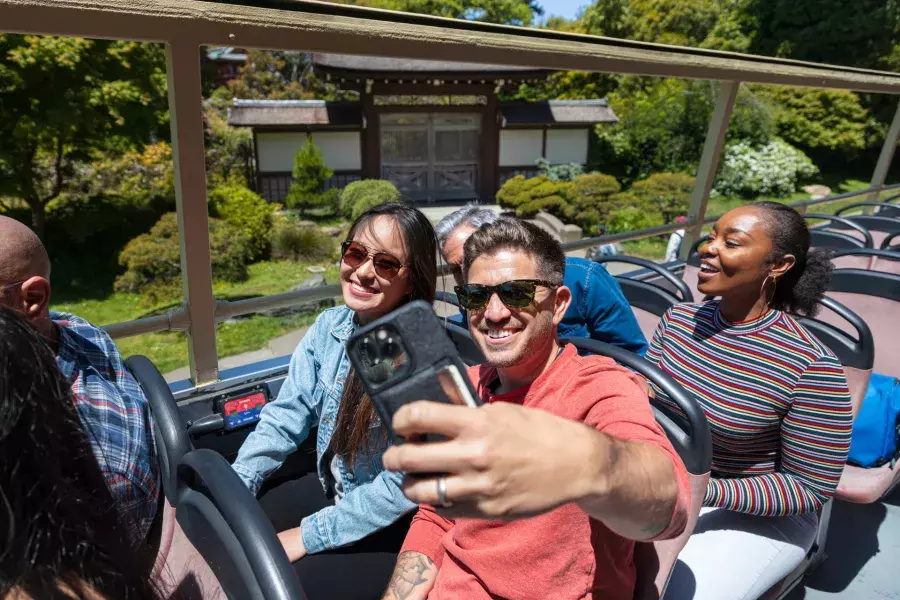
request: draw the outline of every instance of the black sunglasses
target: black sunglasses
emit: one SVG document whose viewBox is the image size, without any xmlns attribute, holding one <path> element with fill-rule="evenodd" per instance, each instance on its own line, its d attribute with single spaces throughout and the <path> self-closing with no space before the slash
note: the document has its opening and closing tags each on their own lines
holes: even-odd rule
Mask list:
<svg viewBox="0 0 900 600">
<path fill-rule="evenodd" d="M 406 267 L 397 257 L 385 252 L 372 252 L 364 245 L 355 241 L 346 241 L 341 244 L 341 254 L 343 262 L 352 268 L 357 268 L 361 265 L 371 256 L 376 275 L 386 280 L 390 280 L 396 277 L 402 269 Z"/>
<path fill-rule="evenodd" d="M 524 308 L 533 302 L 537 286 L 541 286 L 554 289 L 560 285 L 545 280 L 525 279 L 519 280 L 513 280 L 490 286 L 475 284 L 468 284 L 454 288 L 460 304 L 464 309 L 477 311 L 483 309 L 489 302 L 491 297 L 496 293 L 504 305 L 511 308 Z"/>
</svg>

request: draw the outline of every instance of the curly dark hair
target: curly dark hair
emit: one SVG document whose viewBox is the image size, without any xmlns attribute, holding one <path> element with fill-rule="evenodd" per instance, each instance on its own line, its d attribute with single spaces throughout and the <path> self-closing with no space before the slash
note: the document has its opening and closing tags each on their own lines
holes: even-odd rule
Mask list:
<svg viewBox="0 0 900 600">
<path fill-rule="evenodd" d="M 779 279 L 771 304 L 772 308 L 793 313 L 815 316 L 819 309 L 819 301 L 825 293 L 830 280 L 833 267 L 831 260 L 831 252 L 816 248 L 810 248 L 810 233 L 803 216 L 790 206 L 770 201 L 759 201 L 750 205 L 760 210 L 773 246 L 770 260 L 775 260 L 789 254 L 794 256 L 796 261 L 793 267 Z"/>
<path fill-rule="evenodd" d="M 36 331 L 13 311 L 0 306 L 0 482 L 0 534 L 3 538 L 3 549 L 0 553 L 0 599 L 17 590 L 34 599 L 92 598 L 95 590 L 112 599 L 155 600 L 161 597 L 150 577 L 150 567 L 142 549 L 129 538 L 130 524 L 116 506 L 70 395 L 69 385 L 58 368 L 53 353 Z"/>
</svg>

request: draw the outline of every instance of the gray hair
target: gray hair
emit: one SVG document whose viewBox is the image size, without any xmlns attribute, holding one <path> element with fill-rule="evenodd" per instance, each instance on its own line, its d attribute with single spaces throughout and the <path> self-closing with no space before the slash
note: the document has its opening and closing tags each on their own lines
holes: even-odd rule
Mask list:
<svg viewBox="0 0 900 600">
<path fill-rule="evenodd" d="M 446 216 L 436 225 L 435 230 L 437 236 L 439 248 L 443 251 L 443 246 L 454 230 L 463 225 L 467 225 L 477 229 L 483 225 L 493 223 L 499 216 L 493 211 L 488 209 L 482 208 L 477 204 L 472 203 Z"/>
</svg>

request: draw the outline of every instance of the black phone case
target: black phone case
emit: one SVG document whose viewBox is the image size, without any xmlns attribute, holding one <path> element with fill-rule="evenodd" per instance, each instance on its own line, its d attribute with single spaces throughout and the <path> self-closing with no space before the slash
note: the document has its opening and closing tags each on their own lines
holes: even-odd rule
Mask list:
<svg viewBox="0 0 900 600">
<path fill-rule="evenodd" d="M 437 379 L 437 371 L 448 365 L 454 365 L 458 370 L 462 380 L 477 405 L 481 402 L 466 373 L 467 368 L 460 358 L 457 350 L 430 304 L 424 301 L 414 301 L 356 331 L 350 338 L 347 345 L 349 358 L 366 392 L 370 397 L 383 423 L 387 425 L 395 442 L 400 441 L 391 427 L 392 417 L 395 411 L 404 405 L 419 400 L 430 400 L 454 404 Z M 379 384 L 368 381 L 359 374 L 365 372 L 358 351 L 358 344 L 366 335 L 385 325 L 389 325 L 399 332 L 409 357 L 407 373 L 400 379 Z"/>
</svg>

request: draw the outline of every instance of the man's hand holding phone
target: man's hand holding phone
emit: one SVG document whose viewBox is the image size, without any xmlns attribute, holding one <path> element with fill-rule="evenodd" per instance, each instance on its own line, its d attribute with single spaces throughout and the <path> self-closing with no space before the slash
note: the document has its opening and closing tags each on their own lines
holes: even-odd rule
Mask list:
<svg viewBox="0 0 900 600">
<path fill-rule="evenodd" d="M 605 478 L 596 476 L 611 448 L 597 432 L 582 424 L 541 411 L 501 402 L 483 406 L 477 409 L 434 402 L 422 401 L 403 405 L 393 416 L 393 430 L 405 439 L 418 439 L 423 434 L 438 434 L 447 439 L 433 442 L 409 442 L 389 448 L 384 456 L 385 468 L 410 474 L 426 473 L 448 473 L 442 477 L 406 477 L 403 492 L 414 502 L 434 505 L 444 516 L 498 519 L 518 518 L 532 516 L 598 492 L 592 486 Z M 443 499 L 450 505 L 441 508 Z"/>
</svg>

